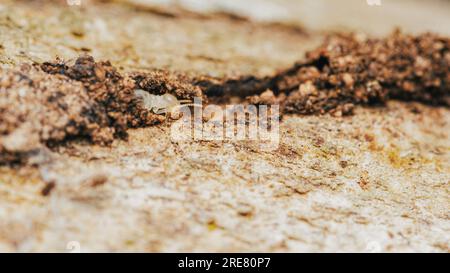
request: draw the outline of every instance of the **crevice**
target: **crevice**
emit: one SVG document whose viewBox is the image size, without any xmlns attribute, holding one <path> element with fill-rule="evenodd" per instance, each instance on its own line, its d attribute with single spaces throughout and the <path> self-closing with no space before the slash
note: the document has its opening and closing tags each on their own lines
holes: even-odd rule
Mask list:
<svg viewBox="0 0 450 273">
<path fill-rule="evenodd" d="M 156 70 L 145 73 L 138 72 L 121 75 L 109 61 L 97 62 L 90 56 L 81 56 L 73 64 L 58 60 L 44 63 L 39 66 L 24 65 L 18 69 L 0 70 L 0 151 L 12 163 L 15 153 L 19 158 L 44 145 L 48 147 L 60 144 L 72 139 L 84 138 L 94 143 L 108 145 L 116 138 L 127 138 L 127 128 L 145 127 L 163 122 L 165 117 L 144 106 L 136 95 L 135 90 L 141 89 L 153 96 L 169 94 L 180 100 L 191 100 L 195 97 L 202 97 L 204 102 L 228 104 L 237 97 L 241 103 L 257 104 L 280 104 L 281 113 L 310 114 L 320 114 L 329 113 L 336 116 L 351 114 L 356 105 L 384 104 L 388 99 L 400 99 L 406 101 L 418 101 L 433 105 L 450 106 L 450 40 L 433 34 L 411 36 L 396 32 L 387 38 L 361 41 L 353 35 L 340 35 L 330 36 L 321 47 L 307 54 L 305 60 L 273 76 L 259 78 L 251 75 L 234 78 L 191 77 L 162 70 Z"/>
</svg>

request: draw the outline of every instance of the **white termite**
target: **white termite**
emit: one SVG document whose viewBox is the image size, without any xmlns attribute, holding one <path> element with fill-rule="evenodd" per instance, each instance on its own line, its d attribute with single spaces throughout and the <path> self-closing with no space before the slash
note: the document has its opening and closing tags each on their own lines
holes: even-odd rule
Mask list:
<svg viewBox="0 0 450 273">
<path fill-rule="evenodd" d="M 172 111 L 179 109 L 182 105 L 191 106 L 199 106 L 194 104 L 189 100 L 179 100 L 173 95 L 167 93 L 162 95 L 155 95 L 141 89 L 136 89 L 134 92 L 136 97 L 140 100 L 144 108 L 156 114 L 163 114 L 172 113 Z"/>
</svg>

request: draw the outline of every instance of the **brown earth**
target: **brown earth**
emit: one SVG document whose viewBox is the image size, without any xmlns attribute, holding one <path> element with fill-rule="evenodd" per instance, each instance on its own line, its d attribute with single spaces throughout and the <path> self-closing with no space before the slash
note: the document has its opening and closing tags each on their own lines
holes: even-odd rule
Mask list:
<svg viewBox="0 0 450 273">
<path fill-rule="evenodd" d="M 22 156 L 39 147 L 38 143 L 54 146 L 76 138 L 84 137 L 96 144 L 110 144 L 115 137 L 126 139 L 128 128 L 144 127 L 164 122 L 165 114 L 157 115 L 143 106 L 134 90 L 141 89 L 153 95 L 170 94 L 181 100 L 192 100 L 196 97 L 211 97 L 228 104 L 232 95 L 244 98 L 250 94 L 255 94 L 247 99 L 253 104 L 280 104 L 282 113 L 313 114 L 323 114 L 329 112 L 336 116 L 352 114 L 355 105 L 370 105 L 384 103 L 389 99 L 413 100 L 436 105 L 450 106 L 450 40 L 431 34 L 408 36 L 397 32 L 385 39 L 367 39 L 353 35 L 336 35 L 328 37 L 326 42 L 319 48 L 307 53 L 306 60 L 298 63 L 291 68 L 278 74 L 261 78 L 246 76 L 236 80 L 213 78 L 203 75 L 193 78 L 160 70 L 155 70 L 147 73 L 137 72 L 122 76 L 109 62 L 97 62 L 90 56 L 79 57 L 72 65 L 61 61 L 55 63 L 45 62 L 38 68 L 23 65 L 20 71 L 7 72 L 0 77 L 3 99 L 0 108 L 3 113 L 0 117 L 3 125 L 1 132 L 0 147 L 6 160 L 21 161 Z M 70 90 L 71 80 L 82 83 L 84 90 L 78 86 L 76 92 Z M 28 143 L 17 137 L 23 134 L 28 134 Z M 44 72 L 56 75 L 54 84 L 52 77 L 44 76 Z"/>
</svg>

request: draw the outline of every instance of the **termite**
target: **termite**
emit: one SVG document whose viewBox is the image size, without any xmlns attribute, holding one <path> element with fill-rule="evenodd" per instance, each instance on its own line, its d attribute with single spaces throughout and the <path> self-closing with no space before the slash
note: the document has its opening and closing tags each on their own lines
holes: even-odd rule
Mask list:
<svg viewBox="0 0 450 273">
<path fill-rule="evenodd" d="M 197 104 L 193 104 L 191 100 L 178 100 L 175 96 L 168 93 L 161 95 L 155 95 L 141 89 L 135 89 L 135 95 L 142 104 L 144 108 L 156 114 L 164 114 L 171 113 L 183 106 L 202 106 Z"/>
</svg>

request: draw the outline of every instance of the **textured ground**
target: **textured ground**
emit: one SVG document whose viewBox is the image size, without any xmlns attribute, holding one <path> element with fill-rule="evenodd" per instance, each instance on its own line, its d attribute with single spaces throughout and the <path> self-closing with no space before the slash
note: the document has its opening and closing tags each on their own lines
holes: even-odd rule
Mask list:
<svg viewBox="0 0 450 273">
<path fill-rule="evenodd" d="M 129 141 L 117 140 L 109 147 L 93 145 L 83 142 L 72 142 L 53 151 L 43 149 L 31 159 L 35 166 L 0 166 L 0 251 L 67 251 L 69 246 L 79 244 L 82 251 L 418 251 L 450 252 L 450 186 L 450 112 L 448 108 L 391 101 L 386 107 L 356 108 L 355 115 L 346 117 L 289 115 L 284 117 L 280 127 L 280 147 L 273 152 L 264 152 L 245 142 L 210 142 L 176 143 L 171 141 L 169 124 L 130 131 Z M 64 58 L 74 58 L 84 51 L 99 59 L 108 59 L 123 71 L 145 71 L 152 68 L 161 68 L 198 75 L 227 76 L 253 75 L 265 76 L 288 67 L 301 58 L 306 50 L 314 48 L 323 36 L 285 24 L 254 23 L 224 15 L 214 17 L 181 11 L 160 9 L 136 10 L 133 5 L 91 3 L 82 6 L 83 12 L 64 5 L 43 4 L 45 1 L 4 1 L 0 6 L 0 63 L 5 68 L 15 67 L 22 62 L 53 60 L 56 54 Z"/>
</svg>

